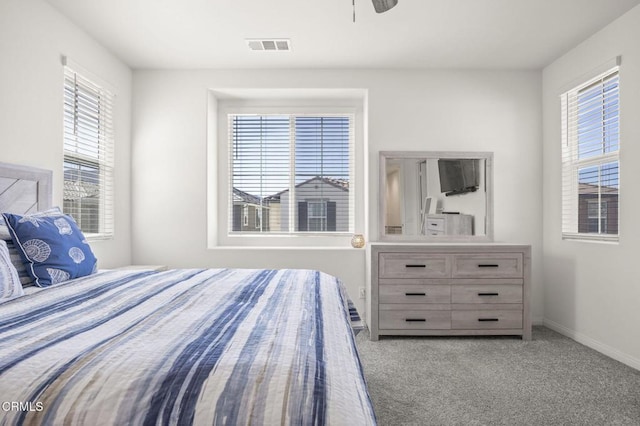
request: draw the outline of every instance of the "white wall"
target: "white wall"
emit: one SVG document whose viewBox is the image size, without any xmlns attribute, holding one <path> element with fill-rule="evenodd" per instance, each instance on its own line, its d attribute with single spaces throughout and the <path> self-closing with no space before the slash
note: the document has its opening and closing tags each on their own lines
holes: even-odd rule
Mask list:
<svg viewBox="0 0 640 426">
<path fill-rule="evenodd" d="M 356 164 L 368 169 L 368 240 L 377 240 L 378 170 L 378 151 L 383 150 L 438 150 L 491 151 L 495 152 L 495 236 L 497 241 L 529 244 L 533 245 L 533 318 L 542 318 L 541 257 L 541 134 L 540 73 L 533 71 L 404 71 L 378 70 L 217 70 L 183 71 L 142 70 L 134 72 L 133 135 L 132 143 L 133 263 L 160 263 L 175 267 L 287 267 L 320 269 L 342 278 L 361 311 L 363 301 L 357 299 L 357 288 L 365 285 L 365 251 L 348 247 L 328 249 L 207 248 L 207 135 L 217 131 L 207 128 L 208 89 L 231 88 L 281 89 L 286 88 L 354 88 L 367 90 L 368 126 L 364 129 L 368 137 L 368 164 Z"/>
<path fill-rule="evenodd" d="M 53 170 L 53 204 L 62 206 L 63 174 L 63 68 L 60 55 L 65 55 L 88 70 L 94 72 L 111 85 L 115 92 L 115 178 L 116 204 L 115 219 L 116 235 L 113 240 L 92 242 L 92 247 L 99 260 L 99 267 L 109 267 L 128 264 L 131 258 L 130 219 L 130 131 L 131 109 L 131 72 L 129 68 L 90 38 L 67 19 L 45 2 L 38 0 L 1 0 L 0 8 L 0 161 L 38 167 Z"/>
<path fill-rule="evenodd" d="M 636 186 L 640 179 L 640 168 L 635 163 L 640 157 L 640 70 L 640 6 L 638 6 L 545 68 L 543 72 L 543 134 L 544 138 L 543 163 L 544 215 L 543 219 L 545 324 L 636 368 L 640 368 L 640 342 L 638 327 L 640 323 L 640 281 L 637 268 L 640 251 L 640 194 Z M 620 132 L 621 136 L 620 163 L 620 244 L 611 244 L 565 241 L 561 240 L 561 149 L 560 94 L 581 78 L 586 78 L 588 73 L 618 55 L 623 55 L 620 76 Z"/>
</svg>

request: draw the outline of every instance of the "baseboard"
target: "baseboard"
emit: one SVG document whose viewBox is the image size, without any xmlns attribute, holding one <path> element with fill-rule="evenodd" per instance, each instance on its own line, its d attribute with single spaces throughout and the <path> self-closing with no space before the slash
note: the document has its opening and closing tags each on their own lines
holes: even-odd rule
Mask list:
<svg viewBox="0 0 640 426">
<path fill-rule="evenodd" d="M 548 319 L 543 319 L 543 325 L 580 343 L 605 355 L 629 366 L 637 370 L 640 370 L 640 360 L 622 352 L 608 345 L 602 343 L 594 339 L 583 334 L 570 329 L 562 325 Z"/>
<path fill-rule="evenodd" d="M 535 326 L 543 326 L 544 324 L 544 319 L 543 317 L 539 317 L 537 318 L 533 318 L 532 321 L 532 325 Z"/>
</svg>

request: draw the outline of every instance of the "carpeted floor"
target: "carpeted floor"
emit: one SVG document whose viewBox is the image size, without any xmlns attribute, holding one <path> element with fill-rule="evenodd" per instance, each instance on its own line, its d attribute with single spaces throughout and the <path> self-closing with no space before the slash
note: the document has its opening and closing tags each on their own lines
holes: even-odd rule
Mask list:
<svg viewBox="0 0 640 426">
<path fill-rule="evenodd" d="M 366 330 L 357 336 L 357 343 L 379 425 L 614 425 L 640 425 L 640 372 L 614 360 L 544 327 L 534 327 L 533 340 L 529 343 L 513 337 L 420 337 L 386 337 L 377 342 L 370 342 Z"/>
</svg>

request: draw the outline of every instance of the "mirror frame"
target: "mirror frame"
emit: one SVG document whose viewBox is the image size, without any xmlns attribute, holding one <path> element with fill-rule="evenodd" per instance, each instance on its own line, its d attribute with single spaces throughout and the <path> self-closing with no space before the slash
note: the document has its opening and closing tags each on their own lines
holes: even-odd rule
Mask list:
<svg viewBox="0 0 640 426">
<path fill-rule="evenodd" d="M 379 151 L 379 197 L 378 228 L 380 241 L 391 242 L 424 242 L 433 243 L 466 242 L 493 242 L 494 223 L 493 210 L 493 152 L 432 151 Z M 440 159 L 438 158 L 457 159 L 478 159 L 485 160 L 485 177 L 486 209 L 485 213 L 486 231 L 485 235 L 445 235 L 441 236 L 419 235 L 386 234 L 385 230 L 386 212 L 387 208 L 385 195 L 387 190 L 386 185 L 386 159 Z"/>
</svg>

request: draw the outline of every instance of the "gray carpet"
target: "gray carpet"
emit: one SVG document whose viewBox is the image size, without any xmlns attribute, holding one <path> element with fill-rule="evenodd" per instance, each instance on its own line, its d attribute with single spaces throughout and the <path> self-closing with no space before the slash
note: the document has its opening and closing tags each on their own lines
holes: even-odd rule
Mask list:
<svg viewBox="0 0 640 426">
<path fill-rule="evenodd" d="M 513 337 L 426 337 L 386 337 L 377 342 L 370 342 L 366 331 L 358 334 L 357 341 L 370 393 L 380 425 L 636 425 L 640 425 L 640 372 L 601 354 L 544 327 L 534 327 L 533 340 L 529 343 Z"/>
</svg>

